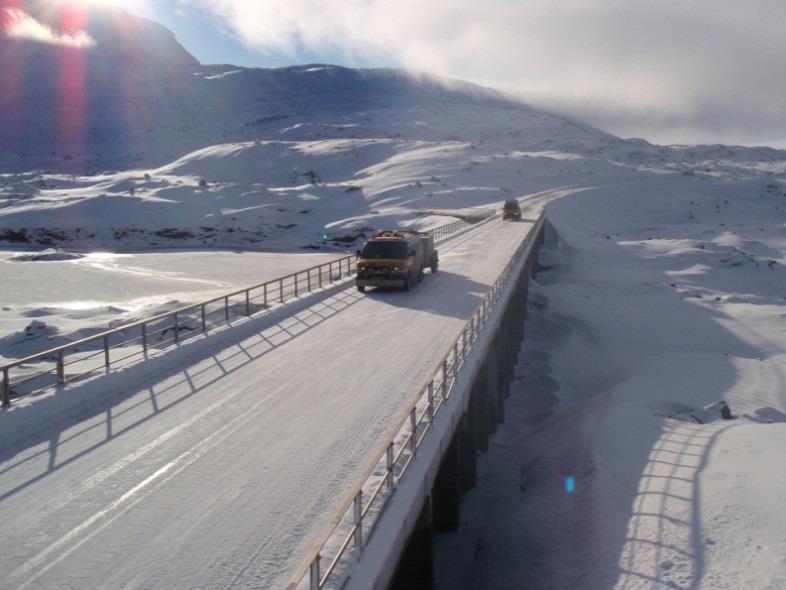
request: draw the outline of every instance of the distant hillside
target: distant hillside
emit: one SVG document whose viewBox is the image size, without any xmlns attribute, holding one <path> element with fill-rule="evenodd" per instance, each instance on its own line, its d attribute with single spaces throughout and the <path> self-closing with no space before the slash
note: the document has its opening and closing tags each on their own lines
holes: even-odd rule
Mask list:
<svg viewBox="0 0 786 590">
<path fill-rule="evenodd" d="M 104 170 L 163 164 L 192 150 L 225 141 L 290 138 L 319 138 L 336 131 L 342 137 L 368 137 L 381 135 L 369 126 L 384 127 L 383 133 L 413 139 L 436 140 L 465 137 L 474 140 L 496 133 L 487 127 L 480 110 L 508 110 L 519 121 L 530 119 L 510 132 L 520 134 L 530 145 L 542 139 L 545 133 L 597 140 L 605 134 L 538 112 L 481 87 L 389 70 L 353 70 L 329 66 L 308 66 L 271 70 L 199 65 L 166 28 L 117 8 L 64 4 L 57 10 L 40 8 L 53 2 L 28 2 L 27 12 L 3 7 L 3 33 L 0 38 L 0 86 L 3 90 L 0 108 L 0 169 L 18 171 L 40 169 L 73 173 L 92 173 Z M 86 32 L 91 44 L 79 47 L 49 44 L 9 36 L 20 18 L 32 18 L 63 36 Z M 401 117 L 396 111 L 409 108 L 443 110 L 459 109 L 451 125 L 416 124 L 410 116 Z M 475 110 L 475 120 L 458 119 Z M 534 139 L 523 130 L 534 125 Z M 380 113 L 391 112 L 388 123 Z"/>
<path fill-rule="evenodd" d="M 764 177 L 763 191 L 780 192 L 785 152 L 724 146 L 661 147 L 639 140 L 623 140 L 570 119 L 531 108 L 502 94 L 473 84 L 388 69 L 361 70 L 318 64 L 276 69 L 241 68 L 227 65 L 200 66 L 165 28 L 115 8 L 40 9 L 53 1 L 27 3 L 27 13 L 4 2 L 0 43 L 0 244 L 73 247 L 228 246 L 270 248 L 345 248 L 377 226 L 428 227 L 446 220 L 422 215 L 420 210 L 494 204 L 513 196 L 624 181 L 646 174 L 682 174 L 707 179 L 750 173 L 753 162 Z"/>
</svg>

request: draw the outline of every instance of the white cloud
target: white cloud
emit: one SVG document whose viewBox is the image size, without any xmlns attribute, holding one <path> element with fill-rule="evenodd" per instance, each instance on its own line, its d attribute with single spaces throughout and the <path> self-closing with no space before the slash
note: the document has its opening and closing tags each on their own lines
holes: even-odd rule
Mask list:
<svg viewBox="0 0 786 590">
<path fill-rule="evenodd" d="M 2 8 L 4 18 L 0 19 L 3 23 L 3 31 L 5 35 L 12 38 L 62 46 L 81 48 L 89 48 L 94 46 L 95 42 L 85 31 L 81 30 L 71 34 L 60 33 L 45 25 L 23 11 L 15 8 Z"/>
<path fill-rule="evenodd" d="M 726 0 L 559 0 L 319 0 L 187 0 L 206 6 L 224 18 L 247 45 L 291 53 L 296 60 L 298 47 L 344 57 L 346 63 L 388 63 L 468 79 L 504 88 L 539 106 L 570 113 L 618 133 L 670 139 L 691 136 L 743 141 L 768 135 L 786 137 L 786 119 L 781 98 L 786 95 L 786 34 L 786 4 L 778 0 L 750 0 L 744 3 Z"/>
</svg>

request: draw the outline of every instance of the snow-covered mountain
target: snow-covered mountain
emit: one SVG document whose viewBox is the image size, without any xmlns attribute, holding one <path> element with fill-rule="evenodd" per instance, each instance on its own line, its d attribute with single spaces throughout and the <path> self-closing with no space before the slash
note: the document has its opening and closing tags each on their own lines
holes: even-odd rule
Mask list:
<svg viewBox="0 0 786 590">
<path fill-rule="evenodd" d="M 511 192 L 527 194 L 568 185 L 589 185 L 629 178 L 643 171 L 708 175 L 750 173 L 751 163 L 779 170 L 785 154 L 772 150 L 723 147 L 658 147 L 641 140 L 623 140 L 569 119 L 535 109 L 488 89 L 467 83 L 387 69 L 356 70 L 326 65 L 311 65 L 269 70 L 198 64 L 165 28 L 115 8 L 59 2 L 53 11 L 51 0 L 20 8 L 3 7 L 0 131 L 0 242 L 38 246 L 64 245 L 74 248 L 184 245 L 280 248 L 321 248 L 362 237 L 367 229 L 392 224 L 426 227 L 435 220 L 417 216 L 417 209 L 481 205 L 499 202 Z"/>
<path fill-rule="evenodd" d="M 435 78 L 413 78 L 401 72 L 380 70 L 362 71 L 326 66 L 311 66 L 271 70 L 199 65 L 164 27 L 112 7 L 82 7 L 79 15 L 42 11 L 28 15 L 17 9 L 3 8 L 5 36 L 1 36 L 3 66 L 0 76 L 2 88 L 3 169 L 10 170 L 42 169 L 80 174 L 132 166 L 158 166 L 201 147 L 232 141 L 351 137 L 378 137 L 390 135 L 422 140 L 443 140 L 467 135 L 473 124 L 462 130 L 454 118 L 434 127 L 393 112 L 389 120 L 363 114 L 415 108 L 448 111 L 455 109 L 500 109 L 528 115 L 527 126 L 533 125 L 538 138 L 559 129 L 577 138 L 594 140 L 605 135 L 573 124 L 564 129 L 564 120 L 533 111 L 482 88 L 463 83 L 448 88 Z M 43 43 L 9 35 L 22 19 L 34 18 L 62 37 L 85 33 L 90 42 L 78 47 Z"/>
</svg>

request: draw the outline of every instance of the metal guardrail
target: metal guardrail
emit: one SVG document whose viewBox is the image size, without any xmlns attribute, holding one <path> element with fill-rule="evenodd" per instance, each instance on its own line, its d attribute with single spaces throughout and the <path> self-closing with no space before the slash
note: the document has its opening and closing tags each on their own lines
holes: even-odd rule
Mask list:
<svg viewBox="0 0 786 590">
<path fill-rule="evenodd" d="M 353 275 L 356 259 L 353 254 L 204 301 L 184 306 L 172 311 L 127 324 L 2 365 L 2 383 L 1 392 L 3 408 L 11 407 L 12 400 L 42 392 L 54 386 L 63 386 L 88 376 L 103 372 L 109 372 L 112 365 L 138 358 L 145 360 L 153 353 L 163 351 L 200 335 L 205 335 L 220 325 L 231 323 L 232 318 L 249 317 L 322 287 Z M 430 232 L 436 241 L 471 226 L 472 222 L 463 220 L 437 227 Z M 482 210 L 487 214 L 475 216 L 475 222 L 489 217 L 488 210 Z M 23 371 L 24 366 L 34 363 L 43 366 Z M 16 377 L 11 373 L 15 369 L 20 374 Z"/>
<path fill-rule="evenodd" d="M 428 215 L 426 214 L 436 215 L 451 216 L 459 218 L 465 221 L 480 221 L 496 214 L 496 209 L 492 208 L 478 208 L 470 207 L 468 208 L 422 208 L 417 210 L 420 215 Z"/>
<path fill-rule="evenodd" d="M 513 254 L 501 273 L 438 365 L 433 375 L 421 390 L 416 402 L 403 413 L 391 437 L 379 449 L 358 484 L 341 507 L 320 540 L 299 567 L 288 586 L 288 590 L 296 590 L 307 580 L 309 590 L 320 590 L 336 578 L 336 585 L 340 587 L 345 580 L 340 579 L 341 567 L 352 556 L 359 557 L 374 531 L 383 510 L 397 489 L 397 483 L 403 478 L 427 435 L 433 428 L 435 418 L 449 399 L 469 355 L 489 320 L 519 262 L 526 263 L 522 256 L 542 233 L 546 217 L 541 213 L 531 232 Z M 323 559 L 329 565 L 322 571 Z"/>
</svg>

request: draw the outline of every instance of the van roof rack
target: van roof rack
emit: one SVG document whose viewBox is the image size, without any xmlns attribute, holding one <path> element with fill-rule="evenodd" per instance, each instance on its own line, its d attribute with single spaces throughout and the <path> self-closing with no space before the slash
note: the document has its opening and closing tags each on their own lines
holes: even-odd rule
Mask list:
<svg viewBox="0 0 786 590">
<path fill-rule="evenodd" d="M 404 232 L 397 230 L 379 230 L 373 234 L 372 238 L 388 238 L 403 239 L 411 235 L 411 232 Z"/>
</svg>

